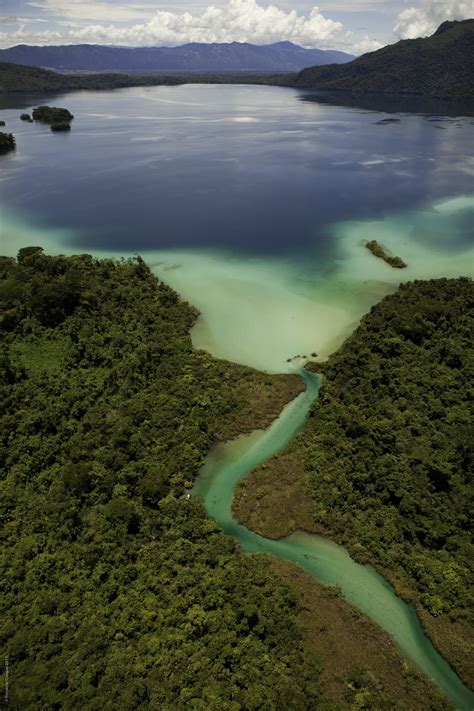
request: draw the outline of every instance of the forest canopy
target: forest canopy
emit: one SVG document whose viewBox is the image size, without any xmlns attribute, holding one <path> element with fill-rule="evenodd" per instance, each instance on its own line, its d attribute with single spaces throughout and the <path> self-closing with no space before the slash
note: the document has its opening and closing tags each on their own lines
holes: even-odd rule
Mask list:
<svg viewBox="0 0 474 711">
<path fill-rule="evenodd" d="M 245 404 L 236 396 L 244 382 L 252 392 L 273 390 L 278 380 L 193 350 L 188 333 L 197 313 L 154 277 L 140 257 L 129 261 L 96 260 L 89 256 L 49 257 L 38 246 L 20 250 L 18 260 L 0 258 L 1 351 L 1 494 L 4 537 L 2 571 L 4 609 L 1 628 L 3 653 L 8 656 L 10 672 L 9 704 L 15 709 L 199 709 L 208 710 L 273 708 L 280 704 L 302 710 L 318 705 L 318 668 L 303 650 L 296 598 L 263 559 L 238 555 L 234 544 L 206 516 L 200 503 L 186 495 L 208 450 L 219 433 L 226 435 Z"/>
<path fill-rule="evenodd" d="M 12 133 L 0 132 L 0 154 L 4 154 L 15 149 L 16 145 L 15 139 Z"/>
<path fill-rule="evenodd" d="M 33 120 L 44 123 L 51 124 L 62 124 L 69 123 L 74 117 L 68 109 L 59 107 L 52 107 L 47 105 L 43 105 L 33 109 L 32 114 Z"/>
</svg>

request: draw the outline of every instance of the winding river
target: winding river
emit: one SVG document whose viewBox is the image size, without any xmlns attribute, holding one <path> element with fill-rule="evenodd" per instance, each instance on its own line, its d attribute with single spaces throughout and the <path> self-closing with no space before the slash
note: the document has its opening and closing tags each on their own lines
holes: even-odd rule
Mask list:
<svg viewBox="0 0 474 711">
<path fill-rule="evenodd" d="M 400 650 L 444 692 L 455 708 L 465 711 L 474 709 L 474 694 L 460 679 L 435 649 L 423 630 L 414 608 L 398 597 L 388 582 L 371 567 L 356 563 L 344 548 L 320 536 L 297 531 L 285 539 L 273 540 L 258 535 L 236 521 L 232 514 L 232 503 L 236 485 L 255 468 L 284 447 L 303 427 L 311 405 L 318 395 L 320 378 L 316 375 L 300 369 L 300 374 L 306 385 L 306 390 L 290 403 L 267 430 L 255 432 L 218 446 L 210 453 L 193 490 L 194 495 L 202 497 L 208 514 L 220 525 L 224 532 L 238 540 L 242 551 L 254 553 L 267 553 L 299 564 L 319 583 L 339 586 L 345 599 L 359 608 L 391 635 Z"/>
<path fill-rule="evenodd" d="M 194 345 L 220 357 L 271 373 L 287 372 L 296 354 L 317 353 L 320 361 L 336 350 L 373 304 L 398 287 L 399 281 L 474 274 L 472 240 L 473 197 L 471 180 L 474 164 L 466 149 L 474 137 L 472 117 L 398 111 L 398 123 L 382 125 L 380 119 L 392 118 L 395 108 L 371 110 L 301 101 L 301 93 L 276 87 L 195 86 L 134 88 L 111 92 L 71 92 L 54 100 L 76 115 L 71 133 L 54 136 L 46 125 L 21 122 L 20 111 L 50 101 L 48 96 L 0 96 L 1 115 L 17 139 L 17 151 L 2 158 L 0 185 L 0 253 L 15 256 L 20 248 L 37 244 L 52 254 L 86 252 L 102 257 L 121 257 L 139 252 L 160 277 L 202 313 L 191 333 Z M 234 521 L 231 502 L 238 481 L 287 444 L 303 426 L 310 406 L 318 394 L 319 378 L 302 370 L 307 390 L 290 404 L 269 428 L 215 448 L 209 457 L 193 492 L 203 497 L 209 515 L 248 552 L 265 552 L 301 564 L 319 583 L 339 585 L 344 596 L 393 636 L 400 649 L 443 690 L 457 709 L 474 709 L 474 696 L 430 644 L 415 613 L 371 567 L 356 564 L 344 549 L 321 537 L 298 532 L 280 541 L 265 539 Z M 409 264 L 402 275 L 368 253 L 362 242 L 375 238 Z"/>
</svg>

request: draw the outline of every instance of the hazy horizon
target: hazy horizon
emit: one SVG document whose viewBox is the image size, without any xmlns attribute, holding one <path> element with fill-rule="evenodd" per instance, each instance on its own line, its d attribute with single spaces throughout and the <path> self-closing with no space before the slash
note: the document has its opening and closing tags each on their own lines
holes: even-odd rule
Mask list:
<svg viewBox="0 0 474 711">
<path fill-rule="evenodd" d="M 175 2 L 148 0 L 130 3 L 123 0 L 6 0 L 2 5 L 0 47 L 4 49 L 18 45 L 45 46 L 88 44 L 137 47 L 154 46 L 178 46 L 194 42 L 207 44 L 235 42 L 266 45 L 281 41 L 290 41 L 305 48 L 329 49 L 354 54 L 362 54 L 403 39 L 431 35 L 443 21 L 468 19 L 472 14 L 472 2 L 461 0 L 324 0 L 317 5 L 311 0 L 292 2 L 277 0 L 271 4 L 263 0 L 218 0 L 208 5 L 198 0 L 179 0 Z"/>
</svg>

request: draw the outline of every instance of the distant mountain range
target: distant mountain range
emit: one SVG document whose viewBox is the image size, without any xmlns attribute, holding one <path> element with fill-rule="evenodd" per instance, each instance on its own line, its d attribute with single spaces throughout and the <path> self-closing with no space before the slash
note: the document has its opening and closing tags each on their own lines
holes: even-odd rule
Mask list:
<svg viewBox="0 0 474 711">
<path fill-rule="evenodd" d="M 17 51 L 45 52 L 63 50 L 69 53 L 72 62 L 74 51 L 99 52 L 153 52 L 159 49 L 129 49 L 91 46 L 51 47 L 18 47 L 0 51 L 0 93 L 32 91 L 56 91 L 76 89 L 100 89 L 167 84 L 172 85 L 188 83 L 251 84 L 277 85 L 318 90 L 321 101 L 350 103 L 362 98 L 365 102 L 369 99 L 412 100 L 448 101 L 453 107 L 458 102 L 474 106 L 474 19 L 457 22 L 444 22 L 430 38 L 400 41 L 341 65 L 316 66 L 292 73 L 284 69 L 282 59 L 274 75 L 270 74 L 270 63 L 257 71 L 255 59 L 244 70 L 242 62 L 232 69 L 229 54 L 227 64 L 218 64 L 218 48 L 235 51 L 242 58 L 247 48 L 265 53 L 274 50 L 282 55 L 300 52 L 304 53 L 339 54 L 317 50 L 305 50 L 289 43 L 280 43 L 263 47 L 251 45 L 185 45 L 194 49 L 187 58 L 193 70 L 146 70 L 124 72 L 115 67 L 115 73 L 94 73 L 88 73 L 63 73 L 1 60 Z M 190 60 L 208 47 L 213 47 L 215 66 L 198 71 L 197 60 Z M 41 63 L 39 59 L 30 56 L 30 60 Z M 23 55 L 21 61 L 28 63 Z M 66 67 L 58 64 L 57 69 Z"/>
<path fill-rule="evenodd" d="M 474 20 L 444 22 L 431 37 L 411 40 L 405 40 L 364 55 L 342 66 L 313 67 L 303 70 L 292 82 L 293 86 L 327 91 L 357 94 L 374 94 L 398 96 L 416 96 L 454 100 L 474 100 Z"/>
<path fill-rule="evenodd" d="M 310 66 L 318 66 L 351 61 L 354 56 L 334 50 L 306 49 L 290 42 L 280 42 L 264 46 L 234 42 L 218 44 L 191 43 L 177 47 L 147 47 L 131 48 L 95 45 L 34 46 L 20 45 L 0 51 L 0 61 L 59 70 L 67 70 L 129 72 L 219 72 L 231 71 L 260 72 L 294 72 Z"/>
</svg>

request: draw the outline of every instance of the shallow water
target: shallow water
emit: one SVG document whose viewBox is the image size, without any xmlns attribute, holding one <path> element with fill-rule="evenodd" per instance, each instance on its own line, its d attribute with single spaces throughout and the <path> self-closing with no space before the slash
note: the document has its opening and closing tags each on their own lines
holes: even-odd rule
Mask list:
<svg viewBox="0 0 474 711">
<path fill-rule="evenodd" d="M 54 104 L 68 107 L 76 117 L 70 134 L 53 135 L 47 126 L 20 123 L 19 113 L 41 103 L 52 103 L 51 97 L 0 97 L 0 114 L 17 138 L 17 152 L 0 157 L 0 252 L 14 256 L 21 247 L 39 243 L 50 253 L 90 252 L 100 256 L 126 256 L 140 252 L 159 276 L 202 311 L 192 333 L 193 343 L 217 356 L 273 372 L 291 371 L 313 353 L 323 360 L 350 334 L 363 314 L 403 280 L 474 273 L 472 180 L 474 161 L 465 151 L 474 141 L 473 119 L 399 113 L 399 124 L 377 125 L 398 110 L 391 104 L 390 113 L 311 102 L 295 90 L 270 87 L 187 86 L 138 88 L 109 92 L 75 92 L 54 98 Z M 468 708 L 472 698 L 422 634 L 414 614 L 372 569 L 354 564 L 343 549 L 318 537 L 297 533 L 283 541 L 267 541 L 235 523 L 230 513 L 234 483 L 287 442 L 302 425 L 318 384 L 309 378 L 308 389 L 266 433 L 239 440 L 213 453 L 196 489 L 205 496 L 209 512 L 247 550 L 263 550 L 300 563 L 319 581 L 341 585 L 345 595 L 394 635 L 401 648 L 439 684 L 459 708 Z M 370 254 L 363 244 L 366 239 L 376 239 L 408 262 L 407 270 L 395 270 Z"/>
<path fill-rule="evenodd" d="M 330 226 L 332 241 L 330 257 L 323 258 L 316 247 L 305 252 L 304 259 L 285 259 L 237 256 L 227 253 L 165 252 L 160 255 L 162 263 L 154 267 L 157 274 L 199 308 L 201 317 L 192 331 L 194 345 L 218 356 L 271 372 L 291 371 L 294 356 L 309 356 L 316 352 L 319 362 L 336 350 L 353 330 L 363 314 L 386 294 L 396 289 L 401 281 L 474 274 L 474 251 L 469 244 L 469 230 L 474 220 L 474 198 L 463 197 L 432 204 L 423 211 L 412 211 L 389 215 L 382 220 L 341 222 Z M 376 239 L 396 254 L 403 256 L 408 265 L 406 269 L 393 269 L 366 249 L 363 241 Z M 168 266 L 174 264 L 180 266 L 167 272 Z"/>
<path fill-rule="evenodd" d="M 68 106 L 76 117 L 69 135 L 53 135 L 47 126 L 19 122 L 20 111 L 42 101 L 19 96 L 17 108 L 12 107 L 12 97 L 0 99 L 1 114 L 17 137 L 17 152 L 0 158 L 1 252 L 15 254 L 21 245 L 42 244 L 52 251 L 123 255 L 139 252 L 155 266 L 155 272 L 200 309 L 202 315 L 192 333 L 194 344 L 219 356 L 272 372 L 288 371 L 290 358 L 315 353 L 320 360 L 337 348 L 371 306 L 405 279 L 472 274 L 474 267 L 472 240 L 474 197 L 466 194 L 472 185 L 474 162 L 464 149 L 474 142 L 472 117 L 436 117 L 445 128 L 439 131 L 429 115 L 399 113 L 400 124 L 377 125 L 388 113 L 308 102 L 303 93 L 275 87 L 185 86 L 126 89 L 112 92 L 75 92 L 53 99 L 56 104 Z M 407 270 L 396 270 L 369 254 L 362 243 L 374 237 L 408 261 Z"/>
<path fill-rule="evenodd" d="M 373 304 L 398 287 L 401 281 L 441 277 L 474 276 L 474 252 L 470 230 L 474 220 L 474 197 L 464 196 L 429 205 L 422 211 L 409 211 L 388 215 L 382 220 L 337 222 L 327 228 L 332 238 L 330 257 L 321 256 L 317 243 L 313 249 L 291 257 L 268 255 L 264 257 L 250 254 L 245 257 L 227 250 L 152 250 L 142 253 L 157 275 L 198 308 L 201 314 L 191 333 L 194 345 L 222 358 L 274 373 L 287 372 L 307 359 L 294 357 L 317 355 L 312 359 L 321 361 L 338 348 Z M 75 246 L 76 234 L 72 229 L 53 230 L 26 223 L 15 214 L 4 212 L 2 220 L 3 252 L 14 256 L 21 245 L 40 244 L 52 253 L 86 251 L 100 255 L 124 256 L 131 252 Z M 365 249 L 364 240 L 376 239 L 408 263 L 407 269 L 393 269 Z"/>
<path fill-rule="evenodd" d="M 345 599 L 359 608 L 391 635 L 402 652 L 441 688 L 456 708 L 471 711 L 474 706 L 474 693 L 467 688 L 437 652 L 424 633 L 414 609 L 396 596 L 391 586 L 371 567 L 357 564 L 342 547 L 320 536 L 297 532 L 282 540 L 270 540 L 256 534 L 234 520 L 232 513 L 232 502 L 236 485 L 251 471 L 285 446 L 304 424 L 310 406 L 317 396 L 319 384 L 318 376 L 302 371 L 308 389 L 287 407 L 270 428 L 216 447 L 209 455 L 193 490 L 194 495 L 202 497 L 208 514 L 217 521 L 224 531 L 239 541 L 242 551 L 267 553 L 298 563 L 320 583 L 339 586 Z"/>
</svg>

